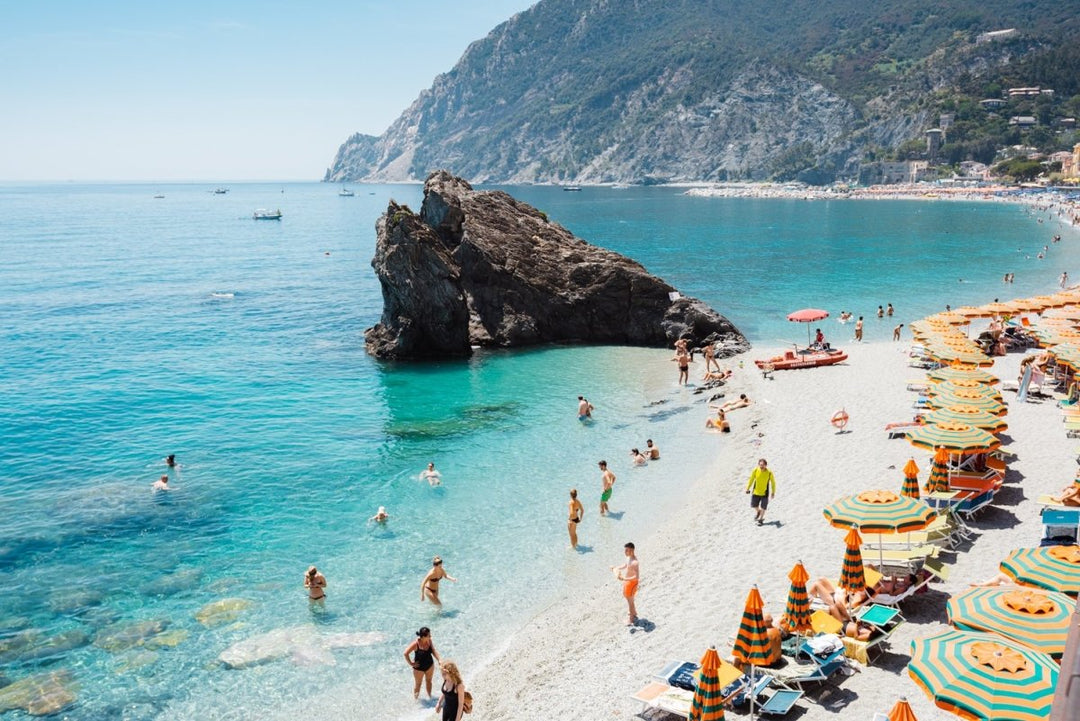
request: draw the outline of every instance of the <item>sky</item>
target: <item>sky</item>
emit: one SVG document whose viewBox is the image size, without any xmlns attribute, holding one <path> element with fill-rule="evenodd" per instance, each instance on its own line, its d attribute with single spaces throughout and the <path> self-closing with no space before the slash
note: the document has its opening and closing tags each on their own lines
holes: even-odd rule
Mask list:
<svg viewBox="0 0 1080 721">
<path fill-rule="evenodd" d="M 53 2 L 0 0 L 0 181 L 88 180 L 320 180 L 340 144 L 355 131 L 379 136 L 438 74 L 451 70 L 470 43 L 482 38 L 500 23 L 534 4 L 536 0 L 326 0 L 315 3 L 234 0 L 165 2 L 60 0 Z"/>
</svg>

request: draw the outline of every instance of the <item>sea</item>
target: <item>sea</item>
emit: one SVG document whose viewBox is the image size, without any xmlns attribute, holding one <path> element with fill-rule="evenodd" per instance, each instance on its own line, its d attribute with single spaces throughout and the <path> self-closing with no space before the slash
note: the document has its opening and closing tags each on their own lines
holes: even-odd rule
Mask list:
<svg viewBox="0 0 1080 721">
<path fill-rule="evenodd" d="M 573 345 L 477 353 L 466 361 L 383 363 L 365 355 L 362 331 L 380 319 L 382 292 L 371 268 L 377 219 L 392 198 L 418 210 L 423 194 L 417 185 L 357 185 L 351 198 L 322 183 L 235 183 L 218 195 L 213 184 L 6 184 L 0 185 L 0 637 L 0 712 L 12 719 L 26 718 L 24 686 L 44 684 L 48 701 L 73 693 L 61 717 L 76 720 L 361 718 L 416 718 L 430 713 L 433 702 L 412 700 L 412 675 L 401 654 L 420 626 L 429 626 L 440 655 L 457 661 L 467 679 L 513 643 L 514 631 L 547 607 L 595 585 L 621 557 L 624 541 L 642 538 L 673 514 L 711 452 L 684 430 L 699 423 L 706 396 L 678 386 L 670 351 Z M 787 312 L 813 306 L 833 314 L 819 325 L 834 347 L 850 342 L 852 327 L 835 321 L 842 309 L 866 317 L 866 340 L 888 340 L 894 326 L 944 308 L 1053 291 L 1063 270 L 1080 276 L 1080 235 L 1051 213 L 1016 204 L 981 202 L 689 198 L 678 188 L 587 188 L 573 194 L 554 187 L 502 187 L 590 242 L 630 256 L 681 290 L 722 311 L 763 351 L 803 340 L 808 327 L 786 322 Z M 437 554 L 457 582 L 442 582 L 443 608 L 420 602 L 420 583 Z M 569 551 L 565 522 L 569 488 L 579 488 L 586 508 L 579 551 Z M 600 459 L 608 460 L 619 478 L 607 520 L 597 518 Z M 310 605 L 302 581 L 311 564 L 328 578 L 326 601 Z M 644 468 L 630 468 L 628 453 L 654 438 L 664 457 Z M 597 408 L 591 423 L 577 421 L 577 395 L 586 395 Z M 419 478 L 429 461 L 441 473 L 438 487 Z M 280 221 L 252 219 L 258 208 L 283 211 Z M 150 490 L 161 474 L 170 475 L 169 492 Z M 381 505 L 391 516 L 385 525 L 368 521 Z M 892 303 L 897 315 L 879 321 L 876 308 Z M 624 610 L 613 602 L 613 624 Z"/>
</svg>

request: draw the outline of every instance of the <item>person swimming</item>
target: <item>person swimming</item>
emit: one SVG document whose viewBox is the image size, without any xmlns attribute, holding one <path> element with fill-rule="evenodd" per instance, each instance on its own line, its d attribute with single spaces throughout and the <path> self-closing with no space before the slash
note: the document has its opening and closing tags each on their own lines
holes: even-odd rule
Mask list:
<svg viewBox="0 0 1080 721">
<path fill-rule="evenodd" d="M 633 448 L 630 453 L 632 460 L 632 464 L 635 466 L 643 466 L 647 464 L 647 460 L 646 456 L 642 454 L 638 448 Z"/>
<path fill-rule="evenodd" d="M 426 469 L 420 473 L 420 480 L 427 480 L 430 486 L 437 486 L 441 485 L 441 474 L 435 468 L 434 463 L 429 463 Z"/>
<path fill-rule="evenodd" d="M 169 491 L 170 489 L 168 482 L 168 475 L 162 475 L 157 481 L 152 484 L 152 490 L 157 491 Z"/>
<path fill-rule="evenodd" d="M 385 523 L 390 517 L 386 510 L 385 506 L 379 506 L 377 513 L 370 518 L 369 521 L 379 523 Z"/>
<path fill-rule="evenodd" d="M 578 396 L 579 405 L 578 406 L 578 421 L 584 421 L 592 418 L 591 414 L 595 407 L 583 396 Z"/>
</svg>

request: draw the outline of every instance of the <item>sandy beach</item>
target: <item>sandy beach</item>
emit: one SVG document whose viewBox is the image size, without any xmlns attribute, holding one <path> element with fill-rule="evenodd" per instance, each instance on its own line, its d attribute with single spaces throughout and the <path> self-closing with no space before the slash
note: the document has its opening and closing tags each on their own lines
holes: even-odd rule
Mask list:
<svg viewBox="0 0 1080 721">
<path fill-rule="evenodd" d="M 476 700 L 477 717 L 488 719 L 634 719 L 642 707 L 630 697 L 670 660 L 697 660 L 712 643 L 724 658 L 729 656 L 747 593 L 757 583 L 769 612 L 782 614 L 789 586 L 787 572 L 801 559 L 812 577 L 839 577 L 845 532 L 830 527 L 821 513 L 824 506 L 842 496 L 870 489 L 900 490 L 904 462 L 914 457 L 924 483 L 931 463 L 929 453 L 883 433 L 886 422 L 910 420 L 915 393 L 905 389 L 907 381 L 922 379 L 925 372 L 908 366 L 909 341 L 856 344 L 838 336 L 829 339 L 851 355 L 845 364 L 825 368 L 777 372 L 771 381 L 755 370 L 751 358 L 770 356 L 773 349 L 759 348 L 721 364 L 736 371 L 726 390 L 728 400 L 745 391 L 755 404 L 728 415 L 734 432 L 725 436 L 702 429 L 708 409 L 695 395 L 684 431 L 716 446 L 715 459 L 708 467 L 684 469 L 697 479 L 677 516 L 648 538 L 635 538 L 643 576 L 637 604 L 643 623 L 632 630 L 624 626 L 626 607 L 615 580 L 572 591 L 522 628 L 497 657 L 467 680 Z M 899 696 L 907 696 L 919 720 L 955 718 L 934 706 L 905 672 L 912 639 L 943 628 L 947 597 L 997 573 L 997 562 L 1012 548 L 1037 545 L 1041 533 L 1036 496 L 1061 489 L 1075 476 L 1075 442 L 1066 438 L 1053 399 L 1017 403 L 1013 392 L 1004 393 L 1009 409 L 1005 448 L 1015 454 L 996 502 L 974 517 L 975 539 L 941 555 L 950 569 L 949 581 L 930 584 L 931 591 L 906 600 L 901 608 L 907 621 L 893 636 L 886 651 L 851 676 L 838 676 L 800 701 L 793 719 L 871 718 L 875 712 L 887 712 Z M 777 493 L 762 527 L 754 526 L 744 488 L 757 458 L 766 457 L 777 478 Z M 622 563 L 622 547 L 598 547 L 587 562 L 606 566 Z M 1022 353 L 998 358 L 992 371 L 1003 379 L 1015 379 Z M 846 433 L 838 433 L 828 420 L 842 407 L 851 417 Z M 661 462 L 678 465 L 680 459 L 667 456 Z"/>
</svg>

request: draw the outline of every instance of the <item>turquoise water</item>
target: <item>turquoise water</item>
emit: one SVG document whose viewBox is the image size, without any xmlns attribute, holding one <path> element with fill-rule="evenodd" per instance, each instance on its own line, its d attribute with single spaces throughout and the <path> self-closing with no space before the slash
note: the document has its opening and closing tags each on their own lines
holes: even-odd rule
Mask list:
<svg viewBox="0 0 1080 721">
<path fill-rule="evenodd" d="M 0 521 L 0 684 L 45 671 L 67 670 L 79 684 L 78 701 L 64 715 L 72 719 L 294 718 L 316 702 L 325 718 L 397 716 L 415 711 L 401 652 L 419 625 L 432 626 L 437 647 L 469 672 L 490 657 L 519 623 L 558 598 L 603 576 L 626 540 L 642 536 L 672 508 L 711 450 L 680 430 L 699 421 L 704 397 L 676 387 L 666 351 L 580 347 L 481 353 L 468 362 L 392 366 L 374 362 L 363 353 L 362 330 L 377 320 L 382 302 L 371 268 L 375 220 L 391 196 L 418 208 L 421 191 L 413 186 L 360 186 L 354 199 L 321 184 L 240 184 L 227 195 L 211 195 L 205 185 L 0 185 L 0 334 L 0 490 L 6 511 Z M 669 189 L 588 189 L 579 193 L 524 186 L 511 191 L 587 239 L 636 258 L 677 287 L 716 306 L 758 342 L 798 340 L 806 329 L 785 323 L 785 313 L 808 305 L 871 315 L 877 305 L 892 302 L 903 322 L 943 306 L 1048 291 L 1063 269 L 1077 276 L 1078 237 L 1048 217 L 1041 226 L 1019 206 L 914 202 L 821 202 L 687 198 Z M 301 629 L 285 658 L 242 670 L 227 670 L 216 659 L 230 645 L 280 629 Z M 443 612 L 418 602 L 420 581 L 437 553 L 460 583 L 445 583 Z M 565 550 L 566 491 L 579 487 L 587 510 L 580 555 Z M 620 478 L 611 507 L 623 515 L 597 522 L 598 459 L 607 458 Z M 321 568 L 330 582 L 325 609 L 310 609 L 300 579 L 310 563 Z M 208 628 L 193 617 L 205 603 L 243 598 L 236 616 Z M 668 458 L 645 469 L 627 468 L 627 452 L 654 437 Z M 167 494 L 149 492 L 169 452 L 182 463 Z M 585 427 L 574 418 L 580 392 L 597 405 L 597 421 Z M 436 462 L 445 483 L 436 489 L 416 479 L 428 461 Z M 1055 231 L 1066 237 L 1043 262 L 1033 258 Z M 259 207 L 282 208 L 282 222 L 252 221 Z M 365 521 L 381 504 L 393 515 L 386 528 Z M 871 320 L 866 336 L 885 338 L 894 322 Z M 998 282 L 1006 271 L 1018 279 L 1008 290 Z"/>
</svg>

